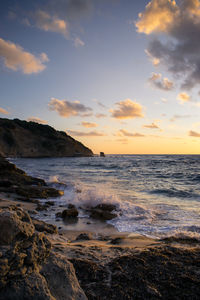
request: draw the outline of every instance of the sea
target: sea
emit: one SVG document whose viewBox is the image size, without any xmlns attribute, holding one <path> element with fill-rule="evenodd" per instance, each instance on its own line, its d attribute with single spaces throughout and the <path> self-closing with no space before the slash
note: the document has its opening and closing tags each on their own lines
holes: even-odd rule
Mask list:
<svg viewBox="0 0 200 300">
<path fill-rule="evenodd" d="M 139 234 L 150 237 L 157 238 L 172 236 L 200 238 L 200 155 L 106 155 L 106 157 L 101 157 L 97 156 L 91 157 L 59 158 L 36 158 L 38 159 L 25 158 L 9 159 L 14 163 L 30 175 L 44 179 L 51 186 L 63 190 L 64 194 L 62 197 L 53 199 L 55 205 L 51 207 L 45 212 L 40 212 L 40 218 L 51 223 L 56 223 L 55 213 L 61 211 L 70 203 L 75 204 L 79 210 L 79 219 L 84 225 L 84 220 L 88 221 L 87 208 L 103 203 L 111 203 L 116 205 L 117 218 L 106 222 L 120 232 L 127 232 L 131 234 Z M 58 223 L 66 228 L 72 228 L 73 224 Z"/>
</svg>

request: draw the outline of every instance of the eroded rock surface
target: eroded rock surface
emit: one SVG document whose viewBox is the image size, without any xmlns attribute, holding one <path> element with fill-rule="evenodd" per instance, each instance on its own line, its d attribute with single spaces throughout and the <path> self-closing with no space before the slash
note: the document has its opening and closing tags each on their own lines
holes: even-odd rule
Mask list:
<svg viewBox="0 0 200 300">
<path fill-rule="evenodd" d="M 87 299 L 76 278 L 73 266 L 64 256 L 53 251 L 51 243 L 44 233 L 38 233 L 35 229 L 34 223 L 28 214 L 16 206 L 8 208 L 0 209 L 0 296 L 0 300 L 23 300 L 27 299 L 42 300 L 85 300 Z"/>
</svg>

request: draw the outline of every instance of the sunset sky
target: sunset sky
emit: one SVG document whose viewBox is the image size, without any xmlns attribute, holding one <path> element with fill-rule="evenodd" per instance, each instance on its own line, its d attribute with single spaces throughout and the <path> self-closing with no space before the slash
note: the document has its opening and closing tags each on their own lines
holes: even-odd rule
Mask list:
<svg viewBox="0 0 200 300">
<path fill-rule="evenodd" d="M 143 154 L 200 154 L 200 0 L 154 0 L 150 1 L 138 0 L 8 0 L 0 2 L 0 118 L 16 118 L 35 121 L 52 126 L 56 129 L 65 131 L 74 138 L 82 142 L 96 153 L 102 151 L 106 153 Z"/>
</svg>

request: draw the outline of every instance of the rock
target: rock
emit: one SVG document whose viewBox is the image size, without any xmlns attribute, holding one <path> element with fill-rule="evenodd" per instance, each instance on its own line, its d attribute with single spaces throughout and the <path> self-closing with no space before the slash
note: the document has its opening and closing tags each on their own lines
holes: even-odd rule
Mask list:
<svg viewBox="0 0 200 300">
<path fill-rule="evenodd" d="M 92 209 L 90 212 L 90 217 L 94 219 L 103 220 L 101 221 L 111 220 L 117 217 L 117 214 L 109 212 L 110 211 L 104 211 L 100 209 Z"/>
<path fill-rule="evenodd" d="M 0 153 L 5 157 L 58 157 L 81 156 L 93 156 L 93 152 L 88 148 L 65 133 L 66 132 L 58 131 L 48 125 L 44 125 L 33 122 L 28 122 L 17 119 L 12 120 L 0 118 Z"/>
<path fill-rule="evenodd" d="M 68 209 L 76 209 L 76 206 L 70 203 L 69 205 L 68 203 Z"/>
<path fill-rule="evenodd" d="M 34 225 L 36 230 L 40 232 L 46 232 L 51 234 L 58 233 L 57 227 L 55 225 L 49 224 L 45 222 L 39 220 L 33 219 L 32 221 Z"/>
<path fill-rule="evenodd" d="M 118 216 L 116 215 L 118 214 L 111 212 L 116 209 L 116 206 L 113 204 L 109 204 L 103 203 L 98 205 L 94 207 L 93 207 L 89 210 L 91 219 L 92 218 L 95 219 L 104 220 L 102 221 L 110 220 Z"/>
<path fill-rule="evenodd" d="M 29 215 L 21 209 L 16 207 L 6 208 L 0 210 L 0 226 L 1 230 L 0 239 L 0 300 L 21 300 L 25 299 L 46 300 L 87 300 L 87 299 L 77 280 L 73 266 L 66 258 L 58 254 L 52 250 L 52 246 L 50 242 L 43 233 L 36 232 L 33 223 L 38 226 L 38 222 L 32 221 Z M 44 223 L 39 225 L 45 227 Z M 6 218 L 8 221 L 6 224 Z"/>
<path fill-rule="evenodd" d="M 104 203 L 100 204 L 94 207 L 94 209 L 100 209 L 104 211 L 106 211 L 113 212 L 111 211 L 116 210 L 116 205 L 112 204 L 111 204 Z"/>
<path fill-rule="evenodd" d="M 77 218 L 78 216 L 78 210 L 75 208 L 71 208 L 64 210 L 62 213 L 62 217 L 63 219 L 68 218 Z"/>
<path fill-rule="evenodd" d="M 56 212 L 56 218 L 62 218 L 62 212 L 58 212 L 57 214 Z"/>
<path fill-rule="evenodd" d="M 23 171 L 19 169 L 13 164 L 8 162 L 7 160 L 0 156 L 0 192 L 13 193 L 19 195 L 18 199 L 21 201 L 32 201 L 31 198 L 47 198 L 52 197 L 50 198 L 62 196 L 64 192 L 47 186 L 44 180 L 36 178 L 29 176 Z M 49 205 L 52 205 L 53 201 L 49 201 Z"/>
<path fill-rule="evenodd" d="M 26 212 L 19 208 L 15 206 L 13 206 L 6 210 L 2 209 L 0 211 L 0 245 L 8 245 L 12 243 L 17 237 L 22 236 L 29 237 L 33 235 L 34 230 L 34 226 L 30 217 Z"/>
<path fill-rule="evenodd" d="M 46 203 L 45 204 L 49 206 L 54 206 L 55 204 L 55 202 L 53 201 L 46 201 Z"/>
<path fill-rule="evenodd" d="M 93 234 L 82 233 L 81 234 L 77 236 L 76 240 L 78 241 L 79 240 L 91 240 L 93 238 L 92 235 Z"/>
<path fill-rule="evenodd" d="M 55 298 L 55 299 L 76 300 L 87 300 L 87 298 L 84 293 L 82 289 L 80 287 L 77 279 L 75 273 L 73 265 L 64 257 L 58 254 L 56 255 L 50 255 L 50 256 L 47 263 L 43 265 L 42 270 L 41 268 L 41 273 L 45 278 L 51 293 Z"/>
</svg>

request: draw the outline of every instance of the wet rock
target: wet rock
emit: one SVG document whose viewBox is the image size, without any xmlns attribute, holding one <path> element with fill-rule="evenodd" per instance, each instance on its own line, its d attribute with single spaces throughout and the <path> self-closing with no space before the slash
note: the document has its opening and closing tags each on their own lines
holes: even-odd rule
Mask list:
<svg viewBox="0 0 200 300">
<path fill-rule="evenodd" d="M 76 209 L 76 206 L 70 203 L 68 205 L 68 209 Z"/>
<path fill-rule="evenodd" d="M 118 245 L 121 244 L 121 243 L 123 239 L 119 237 L 116 238 L 112 239 L 111 239 L 110 243 L 114 245 Z"/>
<path fill-rule="evenodd" d="M 93 209 L 99 209 L 103 211 L 113 212 L 111 211 L 116 210 L 116 205 L 112 204 L 103 203 L 101 204 L 100 204 L 94 207 Z"/>
<path fill-rule="evenodd" d="M 77 236 L 76 240 L 91 240 L 93 238 L 92 235 L 93 234 L 82 233 L 81 234 Z"/>
<path fill-rule="evenodd" d="M 78 210 L 75 208 L 71 208 L 64 210 L 62 213 L 62 218 L 64 219 L 73 218 L 77 218 L 78 216 Z"/>
<path fill-rule="evenodd" d="M 57 217 L 55 218 L 62 218 L 62 212 L 57 212 L 55 216 Z"/>
<path fill-rule="evenodd" d="M 55 204 L 55 202 L 53 201 L 46 201 L 46 203 L 45 204 L 49 206 L 54 206 Z"/>
<path fill-rule="evenodd" d="M 108 204 L 104 203 L 91 208 L 89 211 L 90 215 L 91 218 L 100 220 L 104 221 L 113 219 L 113 218 L 117 217 L 117 214 L 112 211 L 116 210 L 116 206 L 112 204 Z"/>
<path fill-rule="evenodd" d="M 32 221 L 34 225 L 36 230 L 40 232 L 46 232 L 51 234 L 58 233 L 57 227 L 55 225 L 49 224 L 45 222 L 39 220 L 33 219 Z"/>
<path fill-rule="evenodd" d="M 90 217 L 94 219 L 103 220 L 101 221 L 111 220 L 117 217 L 117 214 L 107 211 L 106 211 L 99 209 L 92 209 L 90 212 Z"/>
</svg>

